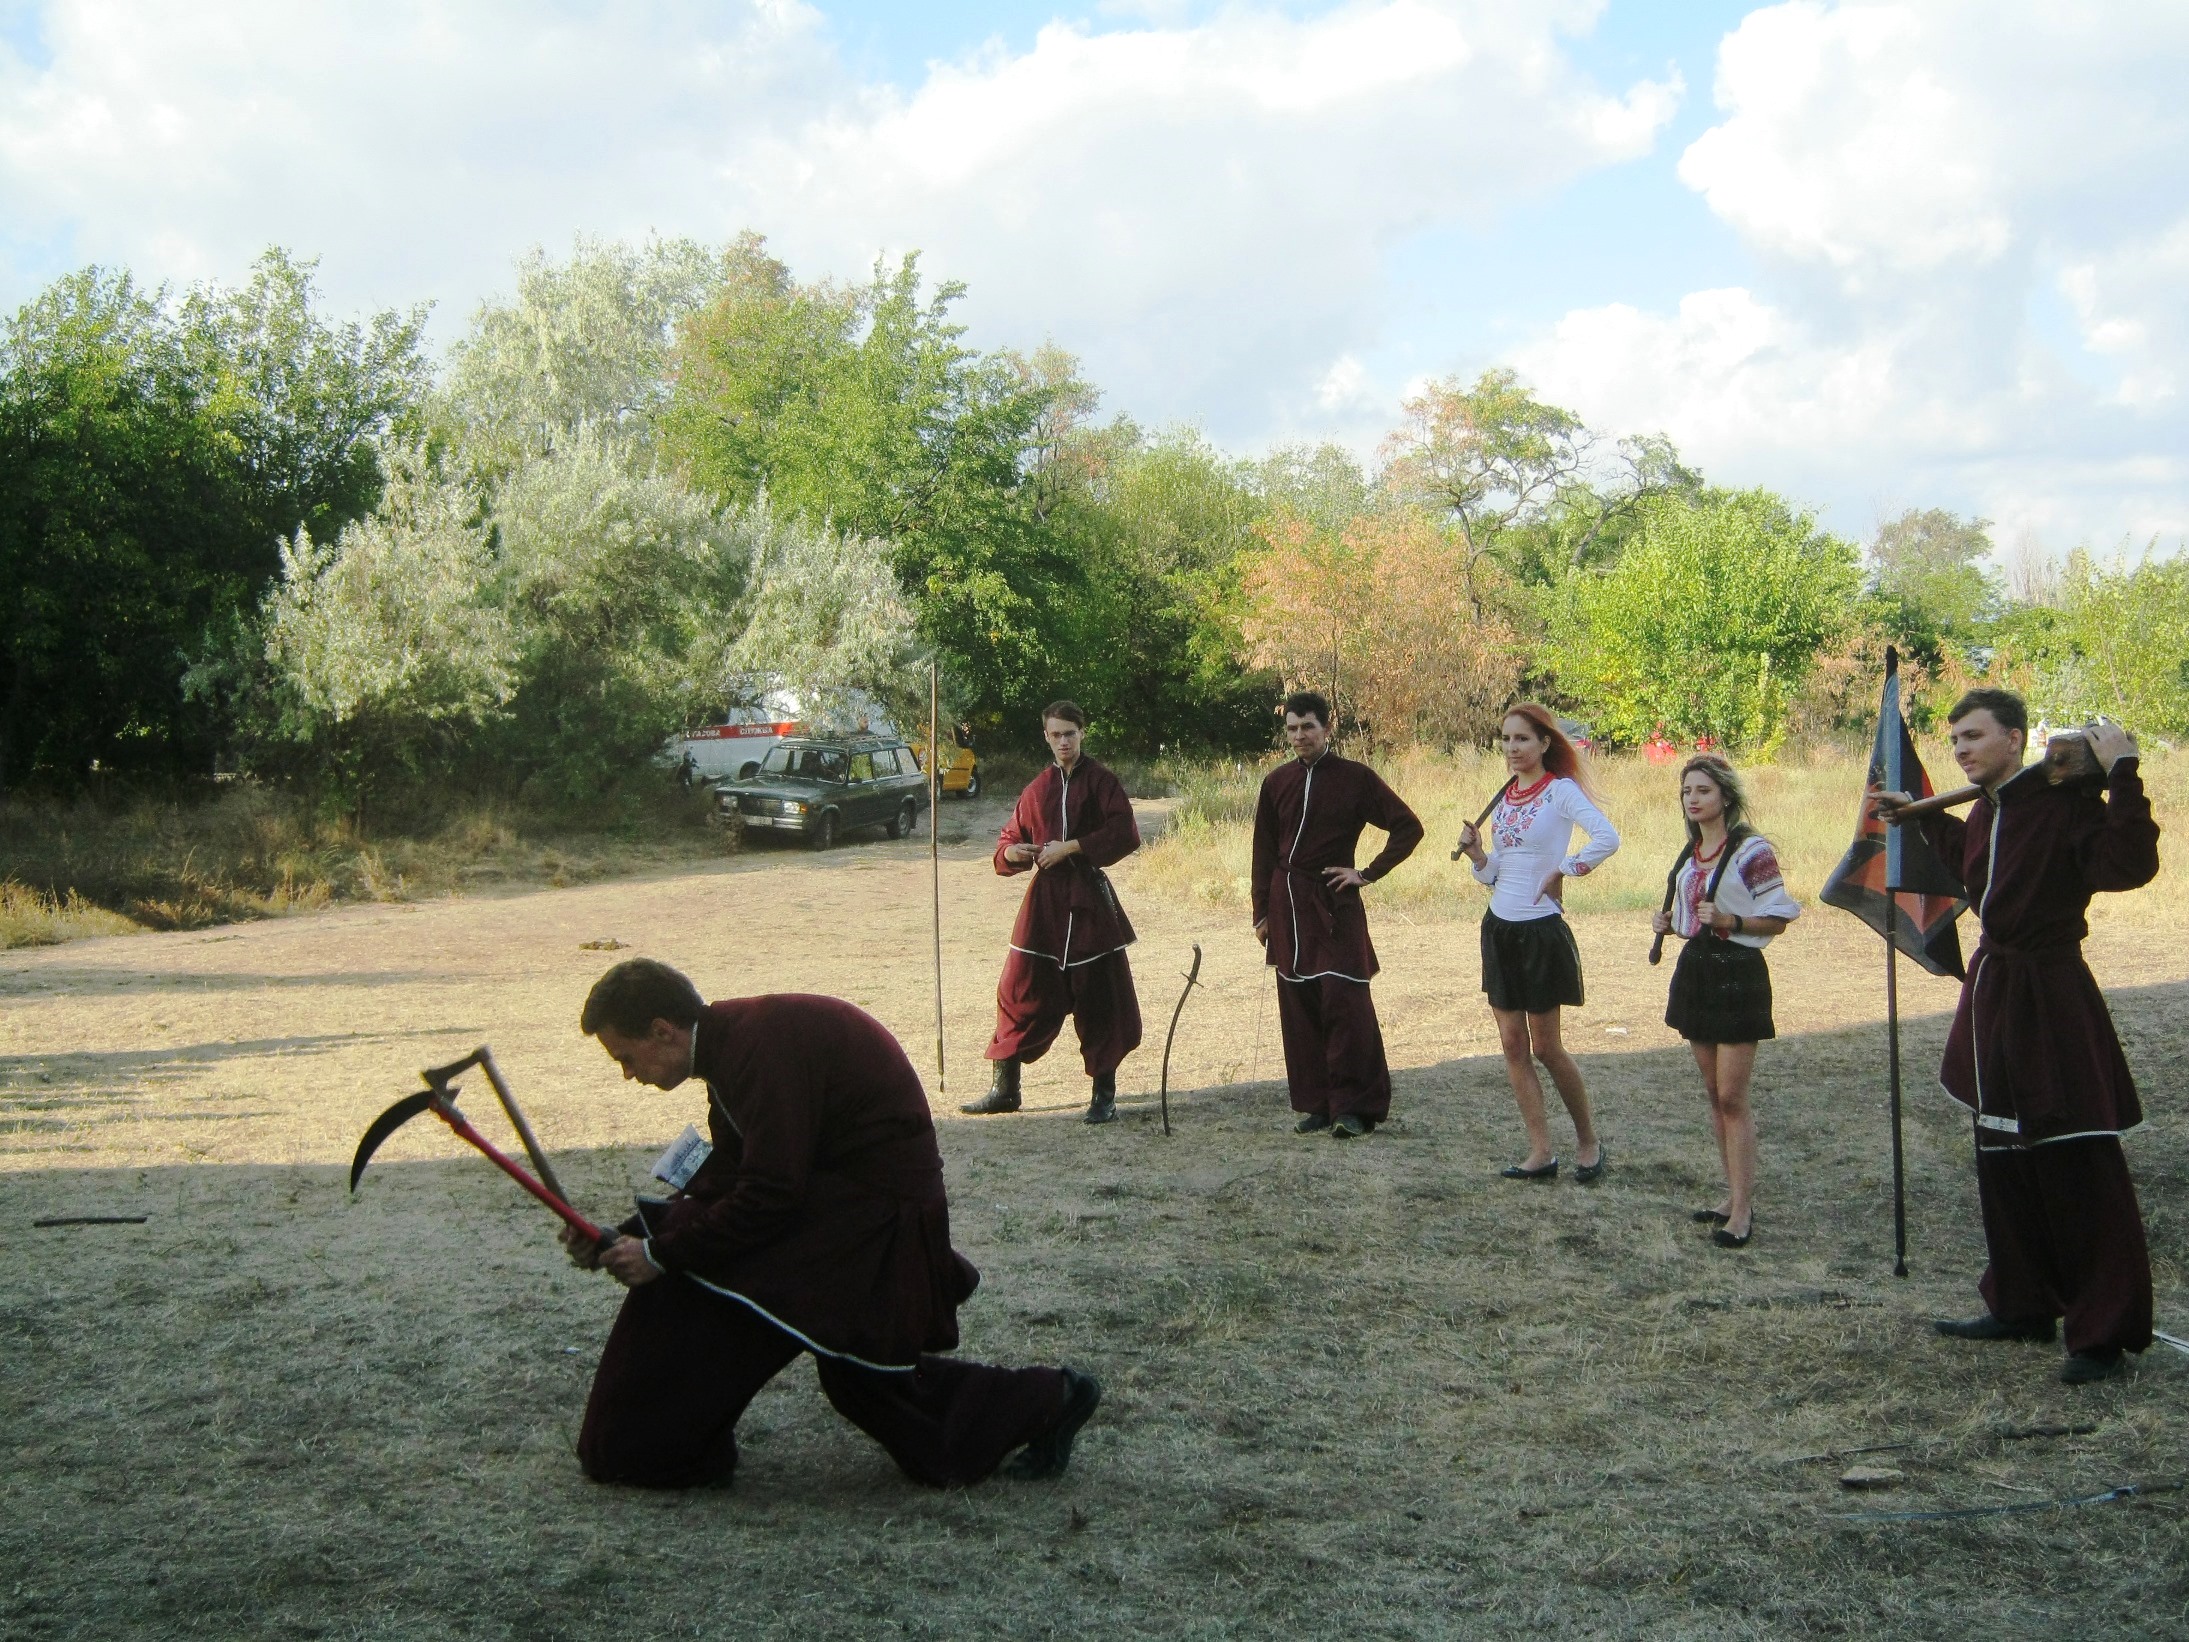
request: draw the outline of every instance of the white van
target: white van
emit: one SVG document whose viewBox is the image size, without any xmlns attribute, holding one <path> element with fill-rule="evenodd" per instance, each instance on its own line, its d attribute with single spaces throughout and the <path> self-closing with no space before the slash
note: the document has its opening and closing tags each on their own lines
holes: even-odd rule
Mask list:
<svg viewBox="0 0 2189 1642">
<path fill-rule="evenodd" d="M 793 735 L 866 733 L 897 739 L 898 734 L 885 708 L 861 692 L 847 692 L 841 702 L 822 715 L 809 715 L 796 692 L 776 690 L 765 693 L 756 705 L 730 708 L 720 723 L 699 728 L 671 740 L 663 754 L 671 768 L 683 768 L 689 783 L 743 780 L 754 775 L 769 752 L 785 738 Z"/>
</svg>

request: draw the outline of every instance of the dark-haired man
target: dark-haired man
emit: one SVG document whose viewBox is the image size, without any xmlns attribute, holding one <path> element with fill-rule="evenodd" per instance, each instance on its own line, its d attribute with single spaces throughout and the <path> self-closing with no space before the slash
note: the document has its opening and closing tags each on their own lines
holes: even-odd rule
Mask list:
<svg viewBox="0 0 2189 1642">
<path fill-rule="evenodd" d="M 713 1149 L 666 1205 L 645 1208 L 604 1251 L 568 1231 L 563 1240 L 577 1264 L 604 1269 L 629 1288 L 593 1381 L 577 1450 L 587 1475 L 598 1481 L 667 1488 L 726 1483 L 737 1465 L 736 1423 L 752 1396 L 799 1353 L 814 1354 L 821 1387 L 837 1410 L 876 1439 L 912 1480 L 937 1487 L 972 1484 L 999 1467 L 1020 1478 L 1054 1477 L 1067 1466 L 1073 1439 L 1101 1398 L 1098 1383 L 1070 1368 L 1003 1369 L 940 1356 L 958 1343 L 955 1313 L 979 1275 L 952 1247 L 940 1158 L 924 1091 L 901 1047 L 881 1024 L 846 1001 L 780 994 L 705 1004 L 687 977 L 643 958 L 616 965 L 593 986 L 580 1020 L 630 1079 L 666 1090 L 702 1078 Z"/>
<path fill-rule="evenodd" d="M 2064 1315 L 2068 1357 L 2061 1377 L 2072 1385 L 2109 1378 L 2151 1340 L 2152 1288 L 2143 1223 L 2118 1136 L 2142 1121 L 2138 1096 L 2102 994 L 2080 954 L 2091 896 L 2147 884 L 2158 872 L 2157 829 L 2140 781 L 2136 743 L 2117 725 L 2100 723 L 2088 735 L 2103 781 L 2050 781 L 2044 764 L 2023 765 L 2028 720 L 2022 699 L 2004 690 L 1976 689 L 1949 712 L 1955 761 L 1982 793 L 1966 821 L 1944 815 L 1923 822 L 1948 864 L 1959 870 L 1982 927 L 1947 1042 L 1941 1079 L 1949 1095 L 1974 1113 L 1978 1184 L 1989 1262 L 1978 1289 L 1989 1310 L 1974 1320 L 1939 1320 L 1939 1332 L 1963 1339 L 2051 1341 Z M 1879 805 L 1889 820 L 1908 795 L 1890 794 Z"/>
<path fill-rule="evenodd" d="M 1388 1116 L 1392 1085 L 1369 984 L 1379 967 L 1369 936 L 1360 889 L 1384 876 L 1417 848 L 1425 830 L 1415 814 L 1373 771 L 1330 750 L 1330 705 L 1320 693 L 1302 690 L 1284 700 L 1284 728 L 1294 758 L 1264 779 L 1256 810 L 1251 877 L 1254 930 L 1277 974 L 1279 1013 L 1292 1109 L 1301 1114 L 1295 1131 L 1347 1140 L 1365 1135 Z M 1387 833 L 1384 848 L 1364 870 L 1353 865 L 1359 835 L 1370 824 Z"/>
<path fill-rule="evenodd" d="M 1097 1125 L 1115 1119 L 1116 1068 L 1141 1041 L 1142 1023 L 1126 949 L 1137 938 L 1103 869 L 1135 851 L 1141 842 L 1129 799 L 1117 777 L 1082 751 L 1087 716 L 1076 703 L 1061 699 L 1045 708 L 1042 725 L 1054 760 L 1023 790 L 993 854 L 998 875 L 1034 872 L 1020 908 L 997 991 L 997 1023 L 986 1053 L 994 1068 L 989 1092 L 960 1110 L 977 1116 L 1013 1112 L 1021 1107 L 1021 1067 L 1047 1053 L 1067 1015 L 1072 1016 L 1092 1091 L 1084 1122 Z"/>
</svg>

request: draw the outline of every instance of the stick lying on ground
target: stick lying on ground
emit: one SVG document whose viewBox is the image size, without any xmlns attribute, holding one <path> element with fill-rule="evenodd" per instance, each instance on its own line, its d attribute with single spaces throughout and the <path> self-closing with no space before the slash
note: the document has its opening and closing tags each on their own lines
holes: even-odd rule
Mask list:
<svg viewBox="0 0 2189 1642">
<path fill-rule="evenodd" d="M 33 1221 L 33 1228 L 50 1228 L 92 1225 L 141 1224 L 147 1221 L 147 1215 L 80 1215 L 42 1218 Z"/>
<path fill-rule="evenodd" d="M 2100 1493 L 2049 1500 L 2001 1505 L 1925 1511 L 1871 1511 L 1840 1514 L 1843 1521 L 1873 1523 L 1939 1521 L 2053 1510 L 2117 1502 L 2182 1491 L 2185 1485 L 2180 1480 L 2154 1483 L 2124 1485 Z"/>
<path fill-rule="evenodd" d="M 559 1191 L 550 1189 L 488 1142 L 453 1105 L 457 1087 L 444 1083 L 433 1084 L 434 1073 L 427 1073 L 429 1088 L 397 1101 L 376 1119 L 359 1142 L 350 1173 L 350 1189 L 354 1195 L 361 1173 L 381 1144 L 400 1127 L 422 1112 L 431 1111 L 463 1139 L 576 1230 L 604 1248 L 618 1239 L 620 1233 L 596 1226 L 574 1210 Z M 526 1126 L 520 1126 L 529 1148 L 537 1147 Z M 545 1164 L 535 1150 L 535 1160 Z M 436 1070 L 445 1076 L 446 1068 Z"/>
</svg>

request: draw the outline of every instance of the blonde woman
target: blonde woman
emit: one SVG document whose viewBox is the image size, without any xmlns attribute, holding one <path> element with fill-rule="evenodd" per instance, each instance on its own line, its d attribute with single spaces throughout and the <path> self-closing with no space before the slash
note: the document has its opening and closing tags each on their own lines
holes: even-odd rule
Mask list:
<svg viewBox="0 0 2189 1642">
<path fill-rule="evenodd" d="M 1562 1045 L 1560 1009 L 1583 1003 L 1578 947 L 1562 913 L 1562 880 L 1585 875 L 1619 848 L 1619 835 L 1595 804 L 1580 756 L 1547 708 L 1523 703 L 1510 710 L 1500 730 L 1509 783 L 1486 819 L 1497 853 L 1488 854 L 1476 825 L 1463 825 L 1457 847 L 1471 859 L 1475 878 L 1493 891 L 1481 928 L 1484 991 L 1496 1022 L 1508 1076 L 1530 1145 L 1526 1159 L 1501 1171 L 1508 1180 L 1554 1181 L 1558 1171 L 1536 1061 L 1548 1070 L 1575 1129 L 1575 1179 L 1586 1186 L 1602 1178 L 1606 1165 L 1579 1067 Z M 1577 826 L 1589 840 L 1578 853 L 1569 849 Z"/>
<path fill-rule="evenodd" d="M 1749 1090 L 1759 1041 L 1775 1037 L 1770 978 L 1763 948 L 1801 914 L 1791 897 L 1770 843 L 1748 825 L 1748 805 L 1740 777 L 1726 761 L 1713 755 L 1697 755 L 1682 766 L 1679 791 L 1689 842 L 1673 872 L 1670 909 L 1654 916 L 1653 929 L 1684 940 L 1671 982 L 1665 1023 L 1688 1041 L 1701 1074 L 1728 1188 L 1722 1206 L 1694 1212 L 1696 1223 L 1713 1225 L 1713 1241 L 1722 1248 L 1745 1249 L 1752 1235 L 1757 1140 Z"/>
</svg>

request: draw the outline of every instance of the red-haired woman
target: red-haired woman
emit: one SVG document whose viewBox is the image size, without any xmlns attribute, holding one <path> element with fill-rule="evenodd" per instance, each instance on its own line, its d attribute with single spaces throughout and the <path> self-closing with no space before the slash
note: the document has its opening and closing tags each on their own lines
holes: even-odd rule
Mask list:
<svg viewBox="0 0 2189 1642">
<path fill-rule="evenodd" d="M 1701 1074 L 1729 1190 L 1723 1207 L 1694 1211 L 1697 1223 L 1714 1224 L 1713 1239 L 1721 1248 L 1746 1248 L 1752 1234 L 1756 1141 L 1749 1089 L 1759 1040 L 1775 1037 L 1770 979 L 1762 949 L 1801 913 L 1789 894 L 1770 843 L 1747 824 L 1747 798 L 1737 773 L 1720 757 L 1705 754 L 1690 758 L 1681 770 L 1679 790 L 1690 843 L 1672 874 L 1672 908 L 1652 920 L 1656 932 L 1680 935 L 1685 942 L 1671 981 L 1665 1023 L 1687 1039 Z"/>
<path fill-rule="evenodd" d="M 1618 849 L 1620 837 L 1593 801 L 1582 759 L 1546 708 L 1521 703 L 1503 719 L 1501 740 L 1511 781 L 1487 820 L 1498 851 L 1488 856 L 1476 826 L 1464 825 L 1457 843 L 1493 896 L 1481 927 L 1483 988 L 1497 1024 L 1507 1072 L 1531 1147 L 1525 1160 L 1501 1171 L 1507 1179 L 1551 1181 L 1558 1172 L 1535 1061 L 1547 1068 L 1575 1127 L 1577 1181 L 1590 1185 L 1603 1175 L 1607 1162 L 1595 1129 L 1580 1069 L 1562 1045 L 1560 1009 L 1584 1002 L 1578 950 L 1560 900 L 1564 878 L 1584 876 Z M 1577 826 L 1588 838 L 1581 851 L 1570 851 Z"/>
</svg>

